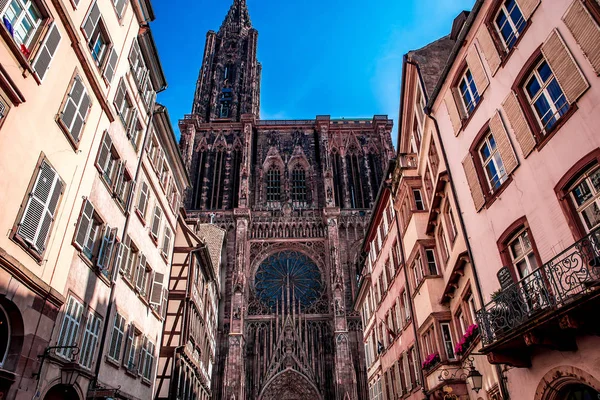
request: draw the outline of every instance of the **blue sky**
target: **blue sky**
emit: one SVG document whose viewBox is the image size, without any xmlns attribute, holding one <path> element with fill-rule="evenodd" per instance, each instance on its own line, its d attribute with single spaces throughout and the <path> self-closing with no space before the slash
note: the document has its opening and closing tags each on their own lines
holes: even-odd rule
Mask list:
<svg viewBox="0 0 600 400">
<path fill-rule="evenodd" d="M 310 119 L 322 114 L 328 114 L 334 118 L 371 117 L 375 114 L 386 114 L 397 122 L 402 60 L 403 55 L 449 33 L 453 19 L 461 11 L 472 7 L 474 0 L 370 0 L 247 0 L 253 25 L 259 32 L 258 57 L 263 66 L 261 96 L 261 119 Z M 233 0 L 155 0 L 153 3 L 157 17 L 152 27 L 169 85 L 168 89 L 159 95 L 158 101 L 168 106 L 173 125 L 186 114 L 190 113 L 198 72 L 201 66 L 206 34 L 208 30 L 218 30 Z M 178 137 L 178 128 L 174 126 Z"/>
</svg>

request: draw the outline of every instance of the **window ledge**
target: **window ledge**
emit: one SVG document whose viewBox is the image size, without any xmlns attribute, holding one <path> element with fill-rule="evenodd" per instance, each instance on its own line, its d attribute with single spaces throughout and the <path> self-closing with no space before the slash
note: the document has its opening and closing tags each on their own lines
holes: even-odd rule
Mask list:
<svg viewBox="0 0 600 400">
<path fill-rule="evenodd" d="M 140 210 L 136 206 L 135 211 L 135 212 L 138 217 L 140 221 L 143 226 L 146 226 L 146 222 L 144 217 Z"/>
<path fill-rule="evenodd" d="M 107 355 L 105 357 L 105 362 L 113 367 L 117 369 L 120 369 L 121 366 L 119 361 L 114 359 L 111 357 Z"/>
<path fill-rule="evenodd" d="M 62 120 L 61 117 L 62 112 L 60 112 L 56 114 L 55 120 L 60 129 L 63 133 L 67 139 L 67 140 L 72 147 L 76 153 L 79 149 L 79 144 L 80 142 L 75 141 L 73 137 L 71 135 L 68 129 Z M 85 127 L 85 122 L 84 120 L 81 132 L 82 134 Z"/>
<path fill-rule="evenodd" d="M 21 52 L 17 44 L 6 28 L 3 23 L 0 23 L 0 37 L 2 37 L 7 46 L 22 68 L 25 71 L 29 72 L 39 86 L 41 84 L 41 80 L 37 76 L 30 63 L 29 59 L 24 56 Z M 44 26 L 41 26 L 37 29 L 44 29 Z M 34 56 L 33 52 L 30 56 Z"/>
<path fill-rule="evenodd" d="M 132 378 L 136 379 L 138 378 L 138 374 L 137 371 L 132 370 L 129 368 L 125 367 L 125 373 L 131 377 L 134 377 Z"/>
<path fill-rule="evenodd" d="M 540 139 L 538 135 L 539 133 L 537 134 L 539 141 L 537 145 L 537 150 L 540 151 L 550 140 L 566 123 L 578 109 L 577 103 L 573 103 L 575 104 L 570 105 L 568 111 L 559 119 L 557 121 L 553 127 Z"/>
<path fill-rule="evenodd" d="M 486 201 L 483 208 L 489 209 L 492 205 L 500 196 L 507 187 L 509 186 L 513 179 L 512 172 L 504 183 L 497 189 L 492 193 L 487 195 L 486 197 Z"/>
<path fill-rule="evenodd" d="M 18 224 L 15 224 L 11 233 L 10 239 L 20 247 L 26 253 L 32 258 L 33 258 L 38 265 L 42 265 L 44 258 L 44 251 L 41 255 L 35 250 L 25 241 L 17 234 Z"/>
<path fill-rule="evenodd" d="M 158 247 L 158 240 L 157 236 L 156 236 L 150 231 L 149 230 L 148 234 L 150 238 L 156 247 L 157 245 Z"/>
<path fill-rule="evenodd" d="M 150 387 L 152 386 L 152 382 L 148 379 L 144 377 L 142 377 L 141 380 L 142 384 L 144 384 L 146 386 Z"/>
</svg>

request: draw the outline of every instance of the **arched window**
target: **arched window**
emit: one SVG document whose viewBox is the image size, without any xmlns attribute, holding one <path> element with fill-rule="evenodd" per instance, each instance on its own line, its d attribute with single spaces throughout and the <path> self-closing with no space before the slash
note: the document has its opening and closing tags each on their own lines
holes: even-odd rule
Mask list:
<svg viewBox="0 0 600 400">
<path fill-rule="evenodd" d="M 7 314 L 4 309 L 0 305 L 0 368 L 2 368 L 10 345 L 10 340 L 11 334 L 10 329 L 10 325 Z"/>
<path fill-rule="evenodd" d="M 207 153 L 204 149 L 199 152 L 198 157 L 198 169 L 196 182 L 194 186 L 194 190 L 193 203 L 192 205 L 193 209 L 202 209 L 202 196 L 204 189 L 204 181 L 206 173 L 206 165 Z"/>
<path fill-rule="evenodd" d="M 300 165 L 296 165 L 292 171 L 292 201 L 297 202 L 305 202 L 307 199 L 306 174 L 304 169 Z"/>
<path fill-rule="evenodd" d="M 346 159 L 348 174 L 348 187 L 350 196 L 351 208 L 365 208 L 368 206 L 363 189 L 359 155 L 354 153 L 347 156 Z"/>
<path fill-rule="evenodd" d="M 232 161 L 231 178 L 232 186 L 231 207 L 234 208 L 238 207 L 239 203 L 240 177 L 241 172 L 241 168 L 242 154 L 240 149 L 235 149 L 232 156 Z"/>
<path fill-rule="evenodd" d="M 382 171 L 381 164 L 378 158 L 378 154 L 370 153 L 368 157 L 369 166 L 370 170 L 370 175 L 372 194 L 373 199 L 375 199 L 379 190 L 379 187 L 381 183 Z"/>
<path fill-rule="evenodd" d="M 281 197 L 281 175 L 279 170 L 276 166 L 271 166 L 267 173 L 266 185 L 267 193 L 267 202 L 276 202 L 280 201 Z"/>
<path fill-rule="evenodd" d="M 570 187 L 569 194 L 574 205 L 575 210 L 586 232 L 589 232 L 600 225 L 600 167 L 596 164 L 581 174 L 574 184 Z"/>
<path fill-rule="evenodd" d="M 342 162 L 341 157 L 339 153 L 335 152 L 333 155 L 333 174 L 334 186 L 335 206 L 342 208 L 344 207 L 343 203 L 343 199 L 344 195 L 343 196 L 342 175 Z"/>
<path fill-rule="evenodd" d="M 225 178 L 225 163 L 226 153 L 224 149 L 218 149 L 213 152 L 212 174 L 211 191 L 208 201 L 209 199 L 208 209 L 221 209 L 223 206 L 223 202 Z"/>
</svg>

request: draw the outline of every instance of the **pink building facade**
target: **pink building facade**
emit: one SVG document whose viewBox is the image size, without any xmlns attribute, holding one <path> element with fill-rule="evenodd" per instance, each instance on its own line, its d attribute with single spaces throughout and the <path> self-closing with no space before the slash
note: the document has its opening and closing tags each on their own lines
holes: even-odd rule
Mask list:
<svg viewBox="0 0 600 400">
<path fill-rule="evenodd" d="M 481 352 L 485 353 L 489 362 L 500 366 L 511 399 L 596 398 L 600 389 L 600 342 L 594 311 L 598 306 L 600 200 L 600 137 L 598 129 L 600 31 L 598 2 L 583 0 L 501 0 L 476 2 L 459 35 L 440 80 L 429 98 L 426 111 L 438 126 L 471 251 L 485 302 L 476 312 L 482 343 Z"/>
</svg>

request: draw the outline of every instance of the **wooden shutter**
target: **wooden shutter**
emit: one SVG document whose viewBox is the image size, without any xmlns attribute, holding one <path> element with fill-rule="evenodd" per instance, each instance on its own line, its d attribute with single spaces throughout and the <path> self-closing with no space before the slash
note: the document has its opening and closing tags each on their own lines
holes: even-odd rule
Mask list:
<svg viewBox="0 0 600 400">
<path fill-rule="evenodd" d="M 104 172 L 106 168 L 108 161 L 111 156 L 112 140 L 107 130 L 105 132 L 103 139 L 98 156 L 97 161 L 97 166 Z"/>
<path fill-rule="evenodd" d="M 524 19 L 529 20 L 529 19 L 539 4 L 541 0 L 518 0 L 517 2 L 520 8 L 523 15 Z"/>
<path fill-rule="evenodd" d="M 126 4 L 127 4 L 127 0 L 116 0 L 115 4 L 115 8 L 117 12 L 117 13 L 120 20 L 123 16 L 123 12 Z"/>
<path fill-rule="evenodd" d="M 163 242 L 162 251 L 163 254 L 168 257 L 169 249 L 170 251 L 171 241 L 171 235 L 172 237 L 171 231 L 169 227 L 166 227 L 165 229 Z"/>
<path fill-rule="evenodd" d="M 129 254 L 131 251 L 127 241 L 124 239 L 120 246 L 120 262 L 118 265 L 119 269 L 122 273 L 127 274 L 127 265 L 129 261 Z"/>
<path fill-rule="evenodd" d="M 138 264 L 136 267 L 137 276 L 135 278 L 136 283 L 136 287 L 142 292 L 145 291 L 144 284 L 145 277 L 146 271 L 146 256 L 140 252 L 140 254 L 138 258 Z"/>
<path fill-rule="evenodd" d="M 84 91 L 84 87 L 78 76 L 73 81 L 69 93 L 68 93 L 64 108 L 61 114 L 61 119 L 70 132 L 77 112 L 78 106 Z"/>
<path fill-rule="evenodd" d="M 162 301 L 164 274 L 159 273 L 155 273 L 150 297 L 150 304 L 160 306 Z"/>
<path fill-rule="evenodd" d="M 71 346 L 75 344 L 76 339 L 81 322 L 83 311 L 83 305 L 73 297 L 70 297 L 66 305 L 61 329 L 57 343 L 58 346 Z M 66 358 L 71 358 L 73 349 L 58 349 L 56 353 Z"/>
<path fill-rule="evenodd" d="M 473 44 L 469 50 L 466 57 L 466 61 L 469 69 L 473 77 L 479 95 L 481 96 L 489 85 L 489 81 L 484 70 L 483 65 L 480 58 L 476 48 Z M 485 29 L 483 26 L 481 29 Z"/>
<path fill-rule="evenodd" d="M 133 108 L 127 128 L 127 132 L 126 134 L 127 138 L 131 140 L 134 137 L 138 127 L 138 112 L 136 108 Z"/>
<path fill-rule="evenodd" d="M 168 304 L 168 288 L 165 286 L 168 286 L 168 282 L 164 285 L 163 290 L 161 308 L 161 315 L 163 319 L 166 317 L 167 310 Z"/>
<path fill-rule="evenodd" d="M 140 60 L 140 51 L 138 42 L 137 38 L 134 38 L 131 49 L 128 59 L 129 59 L 130 64 L 135 76 L 135 70 L 137 67 Z"/>
<path fill-rule="evenodd" d="M 75 238 L 75 245 L 79 250 L 83 249 L 89 235 L 90 230 L 93 222 L 94 207 L 90 201 L 86 199 L 83 205 L 76 231 Z"/>
<path fill-rule="evenodd" d="M 123 257 L 125 248 L 123 243 L 122 243 L 117 240 L 115 244 L 115 251 L 114 249 L 115 256 L 114 261 L 112 267 L 112 274 L 110 278 L 112 282 L 116 282 L 118 276 L 118 272 L 123 269 L 121 267 L 124 259 Z"/>
<path fill-rule="evenodd" d="M 469 153 L 462 162 L 466 177 L 471 193 L 474 203 L 476 211 L 481 210 L 485 203 L 485 198 L 484 193 L 479 181 L 476 170 L 475 165 L 470 153 Z"/>
<path fill-rule="evenodd" d="M 600 28 L 588 10 L 580 0 L 574 0 L 562 19 L 567 27 L 571 32 L 586 57 L 587 58 L 597 74 L 600 74 Z"/>
<path fill-rule="evenodd" d="M 136 181 L 132 181 L 129 183 L 129 187 L 127 195 L 126 204 L 125 208 L 127 213 L 133 200 L 133 196 L 135 192 L 136 185 Z"/>
<path fill-rule="evenodd" d="M 101 15 L 96 1 L 91 8 L 87 17 L 84 22 L 83 26 L 83 30 L 86 38 L 89 39 L 94 31 L 99 20 Z"/>
<path fill-rule="evenodd" d="M 106 228 L 106 233 L 103 240 L 98 259 L 98 267 L 107 273 L 110 270 L 111 264 L 115 250 L 117 230 L 117 228 L 110 228 L 108 225 Z"/>
<path fill-rule="evenodd" d="M 119 83 L 115 97 L 114 104 L 116 108 L 119 115 L 121 115 L 122 110 L 123 108 L 123 104 L 125 101 L 126 90 L 124 85 L 124 81 L 121 79 Z"/>
<path fill-rule="evenodd" d="M 461 115 L 457 106 L 452 89 L 449 89 L 446 94 L 444 99 L 449 116 L 454 130 L 455 135 L 458 135 L 462 126 Z"/>
<path fill-rule="evenodd" d="M 44 42 L 39 51 L 36 59 L 32 65 L 40 80 L 43 80 L 49 67 L 55 53 L 60 42 L 61 38 L 57 25 L 53 23 L 50 28 Z"/>
<path fill-rule="evenodd" d="M 515 134 L 517 140 L 525 158 L 532 152 L 536 145 L 536 141 L 534 136 L 514 92 L 511 91 L 507 97 L 502 103 L 502 107 L 507 117 L 508 122 Z"/>
<path fill-rule="evenodd" d="M 58 203 L 63 189 L 63 185 L 57 173 L 44 160 L 39 168 L 38 174 L 28 200 L 17 231 L 18 235 L 40 253 L 44 250 L 50 228 L 52 224 Z"/>
<path fill-rule="evenodd" d="M 541 50 L 546 60 L 550 66 L 568 101 L 572 104 L 589 88 L 589 84 L 570 53 L 559 33 L 555 28 L 546 41 L 542 46 Z"/>
<path fill-rule="evenodd" d="M 133 345 L 133 343 L 135 332 L 135 328 L 133 324 L 132 323 L 128 325 L 127 332 L 127 337 L 125 343 L 124 353 L 123 360 L 123 365 L 129 370 L 132 365 L 129 364 L 130 352 Z"/>
<path fill-rule="evenodd" d="M 140 194 L 137 207 L 144 217 L 145 217 L 148 201 L 148 185 L 144 182 L 143 182 L 140 190 Z"/>
<path fill-rule="evenodd" d="M 498 69 L 501 63 L 501 59 L 488 29 L 483 25 L 479 30 L 477 37 L 478 44 L 480 49 L 484 56 L 487 62 L 490 69 L 491 75 L 494 76 Z"/>
<path fill-rule="evenodd" d="M 114 45 L 111 49 L 107 64 L 106 64 L 104 72 L 104 76 L 110 85 L 111 81 L 112 82 L 115 72 L 118 59 L 118 55 L 114 47 Z"/>
<path fill-rule="evenodd" d="M 518 165 L 518 161 L 507 132 L 505 128 L 501 116 L 497 110 L 490 121 L 489 126 L 501 156 L 507 176 L 510 175 Z"/>
<path fill-rule="evenodd" d="M 74 97 L 72 99 L 76 107 L 74 118 L 70 131 L 71 135 L 76 142 L 79 142 L 81 133 L 88 113 L 91 102 L 90 98 L 80 78 L 76 77 L 73 88 Z"/>
</svg>

